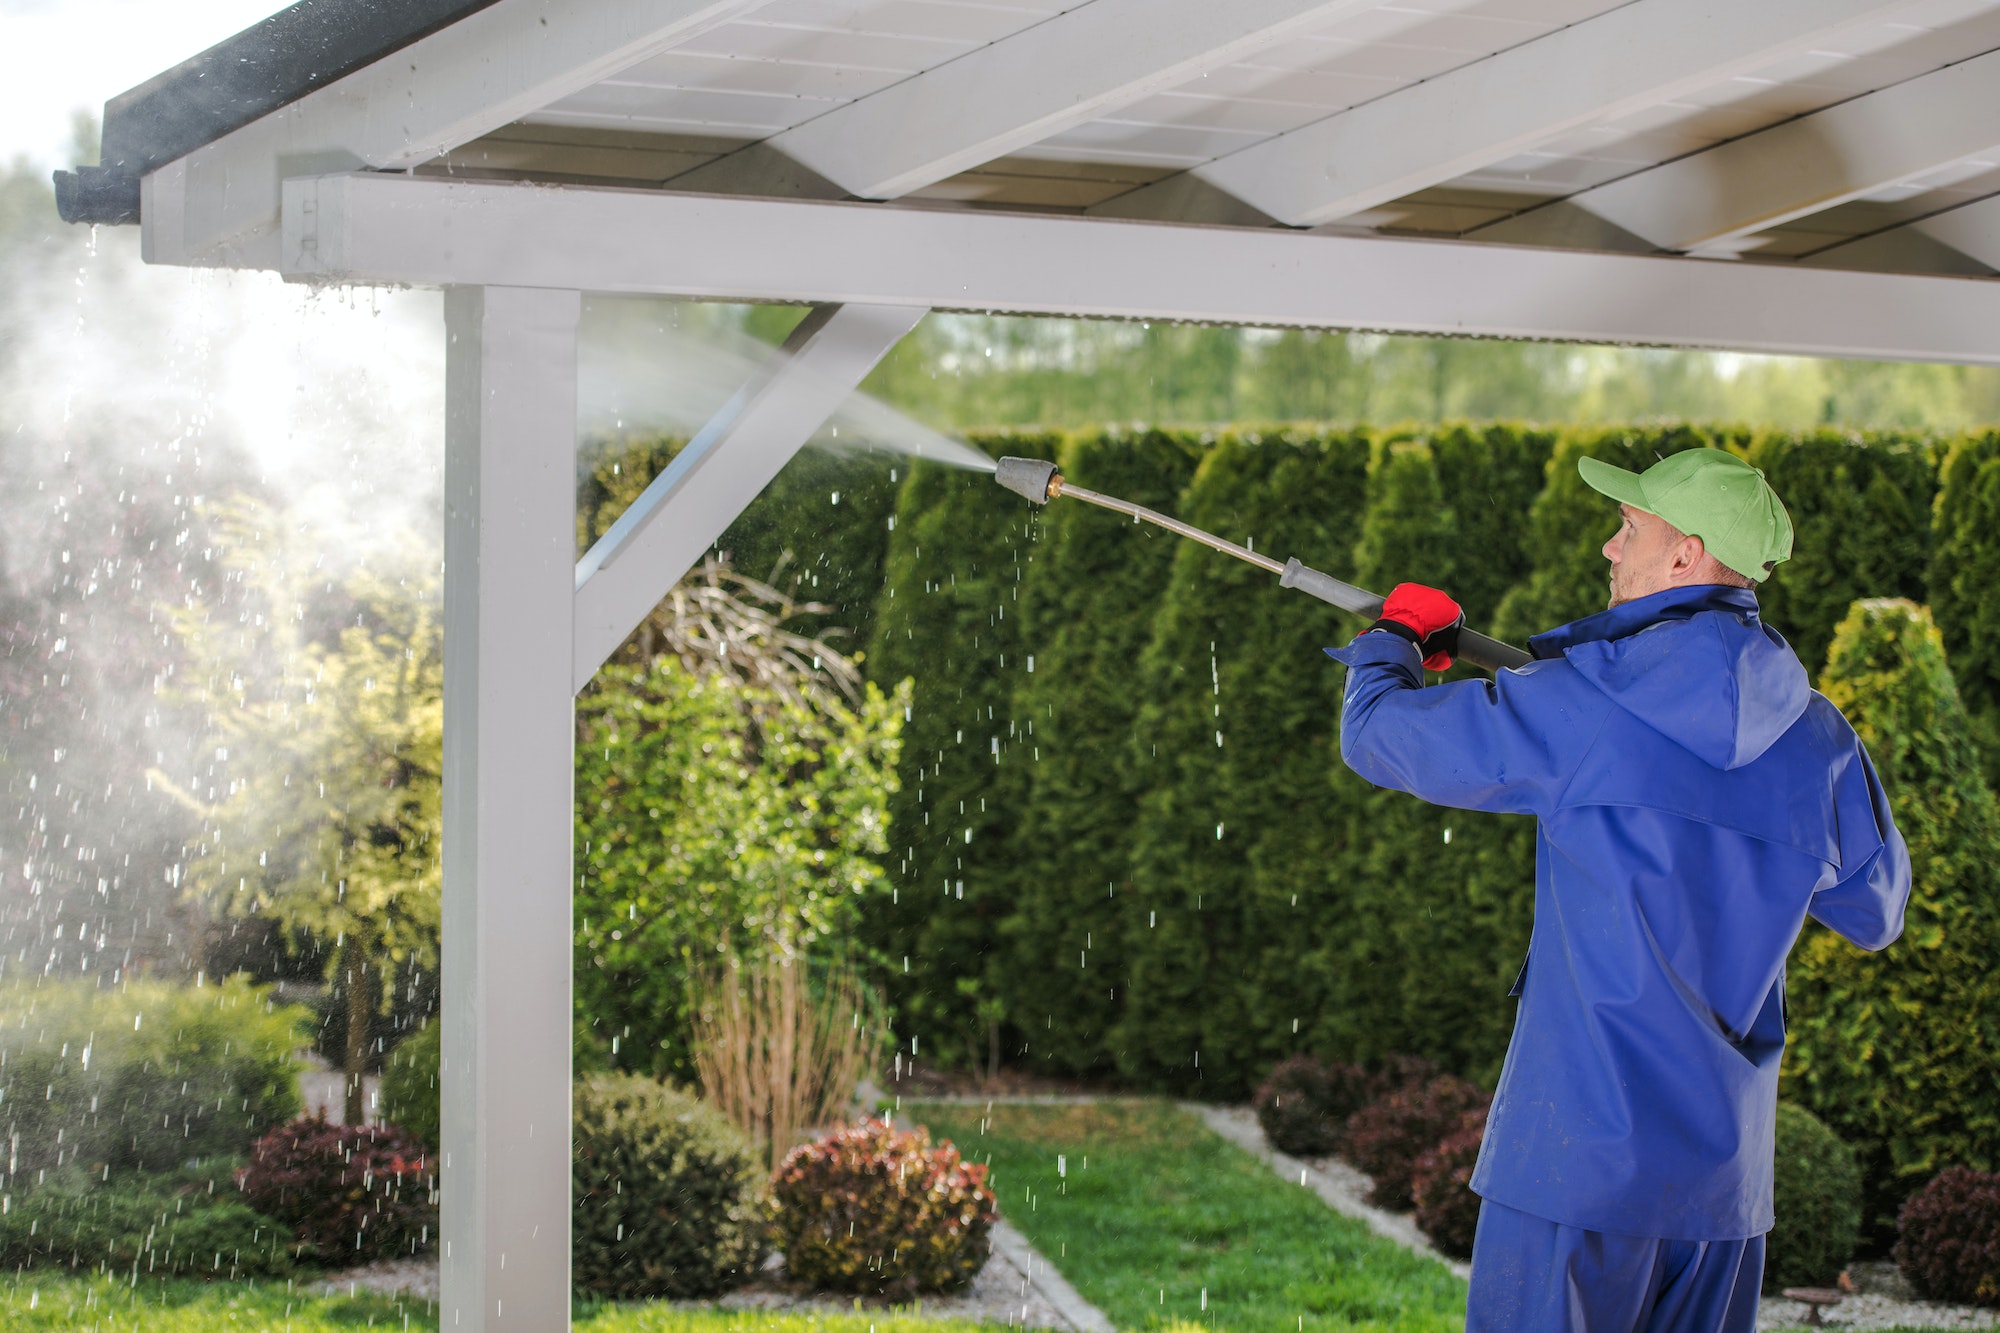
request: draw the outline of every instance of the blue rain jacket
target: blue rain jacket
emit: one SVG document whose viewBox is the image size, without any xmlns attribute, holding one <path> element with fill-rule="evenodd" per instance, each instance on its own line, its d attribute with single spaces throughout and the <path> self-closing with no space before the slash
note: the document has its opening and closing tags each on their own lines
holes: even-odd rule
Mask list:
<svg viewBox="0 0 2000 1333">
<path fill-rule="evenodd" d="M 1515 990 L 1521 1004 L 1471 1187 L 1483 1197 L 1529 1215 L 1594 1231 L 1684 1240 L 1749 1238 L 1771 1228 L 1774 1120 L 1784 1030 L 1784 961 L 1808 914 L 1867 951 L 1897 938 L 1910 885 L 1909 858 L 1872 765 L 1849 723 L 1809 682 L 1790 646 L 1760 622 L 1751 590 L 1707 585 L 1652 594 L 1535 637 L 1533 662 L 1516 671 L 1426 688 L 1416 648 L 1397 636 L 1375 631 L 1328 653 L 1349 666 L 1341 728 L 1342 758 L 1365 779 L 1448 807 L 1538 816 L 1536 909 L 1529 956 Z"/>
</svg>

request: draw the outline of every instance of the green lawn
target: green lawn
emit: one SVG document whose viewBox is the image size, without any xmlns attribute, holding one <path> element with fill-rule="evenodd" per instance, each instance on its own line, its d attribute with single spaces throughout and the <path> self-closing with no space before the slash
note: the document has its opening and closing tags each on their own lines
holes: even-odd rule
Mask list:
<svg viewBox="0 0 2000 1333">
<path fill-rule="evenodd" d="M 1001 1211 L 1090 1300 L 1123 1328 L 1150 1329 L 1179 1321 L 1242 1333 L 1279 1333 L 1288 1329 L 1363 1329 L 1399 1333 L 1441 1333 L 1462 1328 L 1465 1285 L 1439 1264 L 1422 1259 L 1329 1209 L 1312 1192 L 1280 1180 L 1269 1168 L 1169 1104 L 1113 1101 L 1094 1105 L 999 1105 L 986 1112 L 974 1105 L 906 1103 L 896 1118 L 926 1124 L 936 1137 L 952 1139 L 971 1160 L 990 1162 Z"/>
<path fill-rule="evenodd" d="M 219 1333 L 223 1330 L 264 1333 L 347 1333 L 355 1329 L 438 1330 L 438 1317 L 425 1300 L 371 1295 L 323 1297 L 304 1294 L 317 1284 L 161 1282 L 129 1286 L 124 1282 L 27 1274 L 0 1280 L 0 1325 L 10 1333 L 38 1333 L 42 1330 L 76 1330 L 96 1333 Z M 992 1333 L 993 1326 L 922 1318 L 908 1313 L 875 1311 L 833 1315 L 681 1310 L 657 1304 L 614 1305 L 590 1303 L 577 1306 L 575 1326 L 579 1333 Z"/>
</svg>

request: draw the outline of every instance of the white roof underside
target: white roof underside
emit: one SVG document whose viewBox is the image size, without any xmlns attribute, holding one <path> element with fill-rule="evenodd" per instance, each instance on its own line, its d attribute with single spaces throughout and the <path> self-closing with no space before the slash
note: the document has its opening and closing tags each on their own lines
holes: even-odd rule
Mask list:
<svg viewBox="0 0 2000 1333">
<path fill-rule="evenodd" d="M 1991 275 L 2000 264 L 2000 224 L 1980 201 L 2000 198 L 2000 65 L 1947 82 L 1951 67 L 2000 49 L 2000 0 L 1822 4 L 1841 13 L 1789 41 L 1734 30 L 1743 11 L 1783 6 L 1776 0 L 1632 0 L 1400 0 L 1381 4 L 1291 5 L 1307 23 L 1221 62 L 1181 61 L 1186 76 L 1154 88 L 1134 79 L 1091 115 L 909 188 L 872 189 L 841 181 L 843 194 L 961 206 L 1109 212 L 1176 220 L 1174 198 L 1135 193 L 1183 172 L 1283 223 L 1470 240 L 1744 257 L 1897 271 Z M 1075 78 L 1052 54 L 1102 37 L 1079 26 L 1086 10 L 1120 0 L 770 0 L 592 83 L 418 169 L 425 171 L 714 190 L 699 169 L 762 141 L 818 172 L 876 147 L 850 138 L 838 152 L 803 128 L 830 116 L 839 136 L 862 134 L 861 106 L 927 74 L 939 88 L 991 100 L 1022 92 L 1038 77 Z M 1715 28 L 1709 65 L 1680 73 L 1655 96 L 1616 63 L 1646 72 L 1652 54 L 1628 46 L 1645 10 L 1678 12 L 1690 29 Z M 1396 172 L 1351 193 L 1314 183 L 1339 179 L 1338 139 L 1319 138 L 1348 122 Z M 1595 108 L 1535 106 L 1555 69 L 1609 78 L 1623 101 Z M 930 116 L 895 133 L 913 140 L 950 137 Z M 1198 8 L 1181 0 L 1150 0 L 1167 25 Z M 1711 195 L 1699 219 L 1670 216 L 1690 192 Z M 1007 83 L 974 66 L 1020 52 Z M 1793 121 L 1792 141 L 1758 139 Z M 1085 69 L 1105 53 L 1077 51 Z M 1158 34 L 1130 28 L 1136 46 Z"/>
</svg>

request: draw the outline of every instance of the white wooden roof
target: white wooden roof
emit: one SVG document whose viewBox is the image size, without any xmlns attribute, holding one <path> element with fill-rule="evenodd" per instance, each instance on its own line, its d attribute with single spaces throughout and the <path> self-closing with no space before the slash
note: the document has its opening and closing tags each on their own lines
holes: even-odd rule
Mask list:
<svg viewBox="0 0 2000 1333">
<path fill-rule="evenodd" d="M 1039 313 L 1354 327 L 2000 363 L 2000 110 L 2000 0 L 695 0 L 415 0 L 393 12 L 356 0 L 307 0 L 108 107 L 103 221 L 141 213 L 154 262 L 268 267 L 313 280 L 522 283 L 735 300 L 857 301 Z M 1173 243 L 1135 229 L 1026 227 L 1059 216 L 1170 225 L 1189 235 Z M 497 182 L 603 187 L 562 203 L 484 188 Z M 1220 233 L 1316 239 L 1290 248 L 1236 244 Z M 1037 275 L 1078 272 L 1091 292 L 1073 299 Z M 1105 255 L 1151 255 L 1165 270 L 1105 263 Z M 1788 277 L 1738 284 L 1744 266 Z"/>
<path fill-rule="evenodd" d="M 1184 172 L 1285 223 L 1436 237 L 1711 254 L 1913 271 L 1990 273 L 2000 262 L 2000 219 L 1975 229 L 1923 223 L 2000 194 L 2000 55 L 2000 8 L 1989 0 L 1705 4 L 1690 0 L 1406 0 L 1385 4 L 1243 4 L 1225 24 L 1248 49 L 1222 59 L 1144 47 L 1209 3 L 1017 0 L 771 0 L 572 91 L 420 168 L 685 188 L 702 183 L 698 169 L 760 142 L 829 177 L 842 193 L 964 206 L 1112 212 L 1174 219 L 1170 195 L 1143 187 Z M 1028 100 L 1079 101 L 1093 73 L 1122 86 L 1086 115 L 1059 116 L 963 166 L 948 157 L 970 127 L 947 118 L 870 120 L 869 113 Z M 1694 193 L 1712 205 L 1690 228 L 1673 203 Z M 1577 79 L 1581 96 L 1552 97 L 1549 83 Z M 1090 26 L 1097 11 L 1121 10 L 1126 23 Z M 1796 155 L 1778 183 L 1767 157 Z M 1930 232 L 1946 232 L 1971 252 L 1945 248 Z M 1343 189 L 1343 157 L 1361 177 Z"/>
</svg>

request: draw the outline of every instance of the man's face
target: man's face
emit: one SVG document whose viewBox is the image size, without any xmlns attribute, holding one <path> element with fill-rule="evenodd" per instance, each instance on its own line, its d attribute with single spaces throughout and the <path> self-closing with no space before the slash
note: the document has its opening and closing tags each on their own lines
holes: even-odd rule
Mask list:
<svg viewBox="0 0 2000 1333">
<path fill-rule="evenodd" d="M 1677 558 L 1686 540 L 1660 517 L 1621 503 L 1622 524 L 1601 550 L 1611 566 L 1609 578 L 1610 607 L 1672 587 Z"/>
</svg>

